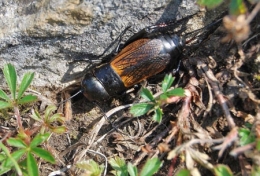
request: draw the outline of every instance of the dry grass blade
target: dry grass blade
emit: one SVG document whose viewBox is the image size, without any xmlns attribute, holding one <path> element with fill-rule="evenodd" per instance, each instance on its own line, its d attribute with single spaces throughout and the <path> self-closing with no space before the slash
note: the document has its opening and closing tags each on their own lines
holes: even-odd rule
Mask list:
<svg viewBox="0 0 260 176">
<path fill-rule="evenodd" d="M 92 133 L 91 131 L 90 139 L 88 143 L 88 146 L 79 154 L 74 158 L 74 162 L 80 161 L 85 154 L 92 146 L 93 145 L 96 138 L 101 128 L 104 124 L 107 119 L 108 118 L 115 113 L 123 109 L 128 108 L 132 106 L 132 104 L 127 104 L 129 105 L 123 105 L 110 110 L 110 111 L 107 112 L 93 128 Z"/>
</svg>

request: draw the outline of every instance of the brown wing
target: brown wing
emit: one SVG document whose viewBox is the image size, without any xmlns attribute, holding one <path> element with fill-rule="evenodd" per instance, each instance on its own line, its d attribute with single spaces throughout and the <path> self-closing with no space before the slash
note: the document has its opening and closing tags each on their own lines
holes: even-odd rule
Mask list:
<svg viewBox="0 0 260 176">
<path fill-rule="evenodd" d="M 150 77 L 160 72 L 165 69 L 170 60 L 170 54 L 160 54 L 163 47 L 161 40 L 157 39 L 141 39 L 132 43 L 127 46 L 117 55 L 115 59 L 112 60 L 110 64 L 113 69 L 120 77 L 126 87 L 130 87 L 140 82 L 145 79 Z"/>
</svg>

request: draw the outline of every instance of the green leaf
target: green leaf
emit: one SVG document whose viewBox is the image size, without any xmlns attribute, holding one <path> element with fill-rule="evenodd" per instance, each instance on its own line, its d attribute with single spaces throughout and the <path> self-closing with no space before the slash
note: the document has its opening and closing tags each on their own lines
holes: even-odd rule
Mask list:
<svg viewBox="0 0 260 176">
<path fill-rule="evenodd" d="M 176 88 L 174 89 L 173 89 L 169 91 L 166 92 L 166 93 L 168 97 L 175 96 L 185 96 L 184 91 L 184 89 L 180 88 Z"/>
<path fill-rule="evenodd" d="M 115 159 L 111 158 L 109 161 L 110 164 L 113 169 L 115 170 L 114 174 L 120 176 L 118 175 L 123 176 L 128 176 L 127 168 L 126 164 L 124 160 L 118 157 L 113 158 Z"/>
<path fill-rule="evenodd" d="M 24 176 L 28 176 L 27 163 L 27 159 L 25 156 L 23 160 L 19 162 L 19 165 L 22 170 Z"/>
<path fill-rule="evenodd" d="M 33 147 L 32 149 L 31 147 L 31 150 L 34 154 L 47 161 L 53 164 L 55 163 L 55 159 L 50 152 L 41 148 L 37 147 Z"/>
<path fill-rule="evenodd" d="M 174 79 L 170 73 L 169 75 L 167 75 L 165 76 L 163 81 L 162 84 L 162 91 L 165 92 L 170 88 L 174 80 Z"/>
<path fill-rule="evenodd" d="M 215 166 L 213 172 L 214 170 L 214 175 L 219 176 L 233 176 L 232 172 L 228 166 L 220 164 L 219 164 Z"/>
<path fill-rule="evenodd" d="M 249 122 L 245 122 L 247 123 L 244 123 L 245 128 L 252 129 L 253 125 L 254 124 L 250 124 Z"/>
<path fill-rule="evenodd" d="M 135 104 L 131 107 L 130 112 L 131 113 L 132 113 L 134 117 L 140 116 L 145 114 L 155 106 L 153 104 L 143 103 L 137 103 L 139 104 Z"/>
<path fill-rule="evenodd" d="M 159 123 L 161 122 L 162 118 L 162 113 L 163 115 L 162 109 L 158 107 L 158 108 L 155 109 L 155 114 L 153 116 L 153 120 Z"/>
<path fill-rule="evenodd" d="M 257 139 L 256 142 L 256 148 L 259 152 L 260 150 L 260 139 Z"/>
<path fill-rule="evenodd" d="M 63 117 L 63 114 L 59 113 L 57 113 L 55 114 L 50 117 L 49 116 L 48 122 L 51 123 L 57 121 L 61 123 L 63 123 L 65 121 L 65 117 Z"/>
<path fill-rule="evenodd" d="M 11 102 L 11 100 L 5 92 L 1 89 L 0 90 L 0 98 L 6 100 L 7 102 Z"/>
<path fill-rule="evenodd" d="M 27 160 L 26 158 L 27 162 L 27 166 L 28 174 L 30 176 L 37 176 L 39 175 L 37 163 L 35 159 L 31 153 L 29 152 L 27 155 Z"/>
<path fill-rule="evenodd" d="M 26 149 L 19 149 L 21 150 L 17 150 L 12 153 L 11 154 L 11 155 L 16 161 L 20 159 L 27 151 Z"/>
<path fill-rule="evenodd" d="M 6 155 L 3 151 L 1 154 L 0 152 L 0 163 L 2 163 L 2 161 L 6 159 L 7 156 Z"/>
<path fill-rule="evenodd" d="M 16 138 L 9 138 L 7 141 L 7 143 L 11 146 L 19 148 L 26 148 L 27 147 L 25 143 L 20 139 Z"/>
<path fill-rule="evenodd" d="M 160 96 L 160 100 L 166 100 L 168 97 L 166 93 L 162 93 Z"/>
<path fill-rule="evenodd" d="M 198 0 L 197 3 L 202 6 L 205 6 L 210 9 L 214 8 L 220 5 L 223 1 L 224 0 Z"/>
<path fill-rule="evenodd" d="M 259 164 L 254 164 L 256 165 L 253 165 L 250 175 L 251 176 L 259 176 L 260 170 L 260 168 Z"/>
<path fill-rule="evenodd" d="M 16 151 L 15 150 L 12 154 L 11 152 L 11 157 L 9 157 L 3 162 L 3 166 L 6 167 L 10 167 L 14 165 L 15 164 L 14 161 L 16 162 L 17 161 L 26 153 L 26 149 L 21 149 Z"/>
<path fill-rule="evenodd" d="M 120 159 L 117 155 L 115 158 L 111 158 L 109 161 L 109 162 L 113 169 L 114 168 L 115 169 L 116 168 L 125 167 L 126 165 L 125 160 L 121 158 Z"/>
<path fill-rule="evenodd" d="M 66 132 L 67 128 L 64 126 L 59 126 L 55 127 L 52 127 L 50 128 L 52 132 L 59 134 L 61 134 L 65 132 Z"/>
<path fill-rule="evenodd" d="M 32 118 L 37 121 L 39 122 L 43 122 L 43 120 L 41 118 L 40 114 L 36 111 L 33 110 L 32 113 L 31 118 Z"/>
<path fill-rule="evenodd" d="M 191 174 L 189 170 L 187 169 L 182 169 L 175 175 L 178 176 L 190 176 Z"/>
<path fill-rule="evenodd" d="M 50 135 L 50 133 L 47 133 L 43 134 L 37 134 L 31 142 L 30 145 L 31 148 L 34 147 L 38 146 L 40 144 L 46 140 L 47 140 Z"/>
<path fill-rule="evenodd" d="M 6 66 L 5 64 L 3 71 L 6 81 L 11 92 L 12 98 L 14 101 L 16 98 L 16 87 L 17 77 L 15 69 L 13 65 L 9 64 L 7 64 Z"/>
<path fill-rule="evenodd" d="M 154 101 L 154 98 L 151 92 L 149 92 L 151 91 L 146 88 L 142 88 L 141 93 L 140 91 L 140 96 L 146 100 L 150 101 Z"/>
<path fill-rule="evenodd" d="M 34 73 L 31 73 L 29 72 L 24 75 L 22 80 L 20 86 L 17 99 L 20 99 L 24 93 L 31 83 L 34 77 Z"/>
<path fill-rule="evenodd" d="M 46 108 L 45 113 L 44 119 L 48 119 L 49 118 L 51 113 L 57 109 L 58 108 L 54 105 L 50 105 Z"/>
<path fill-rule="evenodd" d="M 133 165 L 129 162 L 127 165 L 128 172 L 130 176 L 138 176 L 138 172 L 137 167 Z"/>
<path fill-rule="evenodd" d="M 151 176 L 157 172 L 161 166 L 161 161 L 157 158 L 151 158 L 153 159 L 148 159 L 141 171 L 140 176 Z"/>
<path fill-rule="evenodd" d="M 82 175 L 97 176 L 101 176 L 104 169 L 104 165 L 101 165 L 96 162 L 95 161 L 91 159 L 92 160 L 78 162 L 78 163 L 75 165 L 79 168 L 83 170 L 84 170 L 84 174 Z"/>
<path fill-rule="evenodd" d="M 255 136 L 252 135 L 249 129 L 244 128 L 240 128 L 238 131 L 240 137 L 240 141 L 239 141 L 241 146 L 242 146 L 246 145 L 255 141 Z"/>
<path fill-rule="evenodd" d="M 7 172 L 13 167 L 14 167 L 17 173 L 17 175 L 22 175 L 22 172 L 17 162 L 17 161 L 26 151 L 27 150 L 23 149 L 13 152 L 10 156 L 9 150 L 1 143 L 3 142 L 0 142 L 0 147 L 5 153 L 7 157 L 7 158 L 2 164 L 0 168 L 0 175 L 1 175 Z"/>
<path fill-rule="evenodd" d="M 247 11 L 247 9 L 243 1 L 244 0 L 231 0 L 230 6 L 229 9 L 229 13 L 232 15 L 236 15 L 245 14 Z"/>
<path fill-rule="evenodd" d="M 12 167 L 13 165 L 18 175 L 22 175 L 22 172 L 17 162 L 15 161 L 18 160 L 20 155 L 18 155 L 20 154 L 18 153 L 23 154 L 25 149 L 19 150 L 19 152 L 17 151 L 18 152 L 13 152 L 13 153 L 11 156 L 10 153 L 7 147 L 0 141 L 0 148 L 3 150 L 7 157 L 6 159 L 2 164 L 0 168 L 1 168 L 0 171 L 0 175 L 4 174 L 5 172 L 9 171 L 9 168 L 5 166 L 7 166 Z"/>
<path fill-rule="evenodd" d="M 22 98 L 18 100 L 18 104 L 24 104 L 33 102 L 37 100 L 37 96 L 32 95 L 28 94 L 30 95 L 27 95 Z"/>
<path fill-rule="evenodd" d="M 11 170 L 11 168 L 1 167 L 0 168 L 0 175 L 2 175 L 6 173 Z"/>
<path fill-rule="evenodd" d="M 10 102 L 0 101 L 0 109 L 3 109 L 13 107 L 13 104 Z"/>
</svg>

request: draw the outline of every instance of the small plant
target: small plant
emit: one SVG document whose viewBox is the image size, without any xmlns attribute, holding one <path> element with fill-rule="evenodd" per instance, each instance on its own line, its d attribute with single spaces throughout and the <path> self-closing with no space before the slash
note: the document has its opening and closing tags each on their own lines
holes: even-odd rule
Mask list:
<svg viewBox="0 0 260 176">
<path fill-rule="evenodd" d="M 27 88 L 28 88 L 32 81 L 34 76 L 34 73 L 27 73 L 24 75 L 17 93 L 17 75 L 14 66 L 10 64 L 6 64 L 8 65 L 5 65 L 3 71 L 7 84 L 10 90 L 11 96 L 10 98 L 1 88 L 0 91 L 0 101 L 0 109 L 13 108 L 14 110 L 15 115 L 20 132 L 23 133 L 24 129 L 23 130 L 22 122 L 19 110 L 19 105 L 24 105 L 24 104 L 33 102 L 37 100 L 37 97 L 29 94 L 30 95 L 24 95 L 25 92 Z"/>
<path fill-rule="evenodd" d="M 52 132 L 56 133 L 61 134 L 65 132 L 66 132 L 66 127 L 63 125 L 59 126 L 53 124 L 56 122 L 63 124 L 65 120 L 65 119 L 61 113 L 59 113 L 53 114 L 54 111 L 56 111 L 57 107 L 53 105 L 51 105 L 46 108 L 44 116 L 42 118 L 41 115 L 40 116 L 39 112 L 35 111 L 32 112 L 32 116 L 31 117 L 35 120 L 40 123 L 40 128 L 41 126 L 40 132 L 41 134 L 45 133 L 46 130 L 50 130 Z"/>
<path fill-rule="evenodd" d="M 250 14 L 248 14 L 248 10 L 246 4 L 244 0 L 231 0 L 229 4 L 229 15 L 226 15 L 223 19 L 223 25 L 227 33 L 227 34 L 222 40 L 222 42 L 228 42 L 232 40 L 233 40 L 239 45 L 240 45 L 242 41 L 246 40 L 249 36 L 251 32 L 250 28 L 250 24 L 251 22 L 255 17 L 260 8 L 260 4 L 259 0 L 249 0 L 249 1 L 253 6 L 253 4 L 257 4 Z M 202 6 L 206 6 L 206 7 L 211 9 L 216 7 L 220 5 L 225 0 L 197 0 L 198 4 Z"/>
<path fill-rule="evenodd" d="M 230 3 L 229 7 L 229 11 L 231 15 L 236 15 L 246 13 L 247 10 L 245 5 L 243 1 L 244 0 L 231 0 Z M 224 0 L 197 0 L 198 4 L 202 6 L 205 6 L 210 9 L 215 8 L 224 2 Z M 251 3 L 255 3 L 257 1 L 251 0 L 250 1 Z"/>
<path fill-rule="evenodd" d="M 177 176 L 196 175 L 200 175 L 199 173 L 198 166 L 194 163 L 196 163 L 212 172 L 213 175 L 220 176 L 232 176 L 232 173 L 229 167 L 225 165 L 221 164 L 214 165 L 210 163 L 210 159 L 211 159 L 209 155 L 200 151 L 195 150 L 193 146 L 194 142 L 193 143 L 191 139 L 190 141 L 183 144 L 174 148 L 173 150 L 168 153 L 168 155 L 167 159 L 170 160 L 177 158 L 179 156 L 180 158 L 184 158 L 185 166 L 188 168 L 182 169 L 177 173 Z M 197 142 L 201 141 L 202 140 L 197 140 Z"/>
<path fill-rule="evenodd" d="M 239 128 L 238 132 L 239 136 L 239 147 L 236 148 L 231 151 L 230 154 L 236 157 L 241 153 L 245 154 L 246 157 L 251 159 L 252 160 L 251 175 L 259 175 L 260 171 L 259 161 L 260 155 L 260 128 L 259 121 L 256 121 L 254 125 L 249 124 L 247 127 Z"/>
<path fill-rule="evenodd" d="M 145 99 L 148 102 L 144 102 L 136 104 L 131 107 L 130 112 L 135 116 L 140 116 L 145 114 L 150 111 L 154 111 L 153 120 L 158 121 L 156 122 L 161 122 L 163 113 L 161 107 L 163 105 L 166 103 L 170 103 L 169 98 L 176 96 L 181 97 L 186 96 L 184 95 L 184 91 L 182 88 L 178 88 L 170 89 L 171 86 L 174 80 L 174 79 L 171 74 L 167 75 L 166 75 L 162 83 L 162 91 L 163 93 L 158 97 L 160 98 L 155 98 L 152 94 L 147 88 L 143 88 L 140 93 L 141 97 Z"/>
<path fill-rule="evenodd" d="M 240 146 L 244 146 L 251 143 L 255 142 L 256 138 L 255 134 L 253 133 L 252 132 L 249 128 L 251 128 L 252 128 L 252 125 L 249 126 L 251 127 L 247 128 L 248 127 L 240 128 L 238 131 L 240 138 L 239 142 Z"/>
<path fill-rule="evenodd" d="M 18 129 L 16 137 L 11 137 L 7 134 L 0 142 L 0 149 L 2 149 L 0 156 L 0 175 L 9 172 L 14 168 L 18 176 L 25 175 L 31 175 L 35 176 L 39 175 L 39 172 L 36 159 L 36 156 L 46 161 L 51 163 L 55 163 L 55 160 L 51 153 L 44 149 L 40 147 L 41 144 L 47 141 L 50 136 L 50 133 L 45 131 L 50 130 L 51 132 L 62 133 L 66 131 L 65 126 L 53 125 L 56 123 L 64 123 L 64 117 L 59 113 L 52 115 L 56 108 L 55 106 L 50 106 L 45 110 L 45 114 L 42 119 L 40 115 L 36 110 L 35 113 L 32 109 L 32 117 L 35 121 L 42 123 L 37 127 L 32 128 L 34 129 L 25 129 L 22 124 L 22 119 L 19 110 L 19 106 L 36 101 L 37 97 L 29 94 L 25 96 L 25 92 L 31 83 L 34 77 L 34 73 L 26 73 L 23 77 L 20 85 L 17 90 L 17 75 L 15 69 L 10 63 L 4 66 L 3 72 L 8 86 L 10 90 L 10 97 L 7 93 L 0 89 L 0 109 L 6 109 L 13 108 L 14 112 L 14 116 L 16 117 Z"/>
<path fill-rule="evenodd" d="M 148 159 L 142 169 L 138 175 L 138 168 L 130 163 L 129 162 L 126 166 L 126 162 L 122 159 L 118 157 L 114 157 L 116 158 L 110 160 L 109 162 L 113 169 L 114 169 L 111 173 L 116 176 L 129 176 L 127 175 L 134 176 L 151 176 L 157 172 L 161 166 L 161 161 L 157 158 Z"/>
<path fill-rule="evenodd" d="M 215 166 L 214 166 L 212 170 L 212 173 L 216 176 L 233 176 L 232 172 L 228 166 L 220 164 L 219 164 Z M 193 171 L 186 169 L 182 169 L 175 175 L 178 176 L 188 176 L 192 175 Z"/>
<path fill-rule="evenodd" d="M 125 160 L 121 159 L 123 158 L 116 157 L 111 159 L 110 158 L 109 163 L 114 170 L 111 171 L 112 174 L 116 176 L 120 175 L 122 176 L 126 176 L 128 175 L 127 166 Z"/>
<path fill-rule="evenodd" d="M 197 3 L 200 5 L 205 6 L 209 8 L 214 8 L 221 4 L 223 1 L 224 0 L 197 0 Z"/>
<path fill-rule="evenodd" d="M 121 158 L 117 157 L 109 159 L 109 164 L 111 165 L 112 169 L 111 173 L 116 176 L 151 176 L 155 174 L 160 168 L 162 164 L 162 162 L 157 158 L 148 159 L 144 166 L 143 167 L 139 173 L 137 167 L 130 163 L 126 164 L 125 160 Z M 104 165 L 100 165 L 96 162 L 92 160 L 87 160 L 89 161 L 84 161 L 77 163 L 77 167 L 83 171 L 84 171 L 82 175 L 91 176 L 100 176 L 104 170 Z"/>
<path fill-rule="evenodd" d="M 80 169 L 84 170 L 84 173 L 81 175 L 96 176 L 100 176 L 104 170 L 104 165 L 100 165 L 93 160 L 89 160 L 87 161 L 83 161 L 76 164 L 76 166 Z"/>
<path fill-rule="evenodd" d="M 17 93 L 17 75 L 15 69 L 12 64 L 7 64 L 6 66 L 5 64 L 3 71 L 6 81 L 11 93 L 11 97 L 9 97 L 1 88 L 0 91 L 0 101 L 0 109 L 10 108 L 15 107 L 19 107 L 17 106 L 22 105 L 28 103 L 33 102 L 37 100 L 37 97 L 32 95 L 24 95 L 25 92 L 27 88 L 28 88 L 32 81 L 34 76 L 34 73 L 27 73 L 24 75 Z"/>
<path fill-rule="evenodd" d="M 50 135 L 50 133 L 46 133 L 44 134 L 38 134 L 28 143 L 26 143 L 18 137 L 16 138 L 11 138 L 7 139 L 7 143 L 9 146 L 18 148 L 16 151 L 10 154 L 6 147 L 1 143 L 0 144 L 0 148 L 5 152 L 5 156 L 3 153 L 2 156 L 2 161 L 1 159 L 2 164 L 0 167 L 0 175 L 7 172 L 13 168 L 14 166 L 19 176 L 21 173 L 29 175 L 39 175 L 38 170 L 38 168 L 36 160 L 34 156 L 35 155 L 53 164 L 55 163 L 55 159 L 53 157 L 50 152 L 39 147 L 38 146 L 48 139 Z M 20 160 L 22 158 L 26 158 L 21 161 L 21 162 L 17 163 L 16 161 Z"/>
</svg>

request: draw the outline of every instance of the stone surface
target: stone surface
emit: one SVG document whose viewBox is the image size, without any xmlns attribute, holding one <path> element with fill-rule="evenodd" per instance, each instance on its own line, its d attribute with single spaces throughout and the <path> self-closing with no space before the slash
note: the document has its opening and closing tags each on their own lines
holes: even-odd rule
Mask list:
<svg viewBox="0 0 260 176">
<path fill-rule="evenodd" d="M 1 0 L 0 15 L 0 67 L 7 63 L 11 63 L 15 66 L 20 77 L 26 72 L 35 72 L 35 79 L 33 83 L 34 87 L 56 87 L 61 88 L 73 83 L 76 80 L 81 78 L 83 69 L 90 63 L 98 63 L 101 59 L 93 56 L 101 54 L 110 44 L 127 26 L 132 25 L 132 31 L 136 32 L 145 27 L 154 24 L 169 21 L 175 18 L 181 18 L 199 11 L 199 7 L 196 5 L 194 0 L 175 0 L 171 1 L 149 0 L 117 0 L 113 1 L 97 0 L 85 1 L 79 0 Z M 192 22 L 189 25 L 195 25 L 197 28 L 203 26 L 204 18 L 202 15 L 200 19 L 196 19 L 196 23 Z M 84 62 L 72 62 L 83 59 L 87 61 Z M 132 33 L 127 33 L 126 37 L 132 35 Z M 1 83 L 3 83 L 3 77 L 1 73 Z"/>
</svg>

